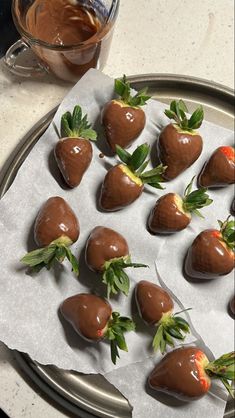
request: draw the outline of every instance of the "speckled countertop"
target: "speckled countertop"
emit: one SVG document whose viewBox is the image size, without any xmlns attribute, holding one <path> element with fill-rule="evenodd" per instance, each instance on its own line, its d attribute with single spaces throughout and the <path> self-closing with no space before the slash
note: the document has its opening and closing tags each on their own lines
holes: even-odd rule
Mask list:
<svg viewBox="0 0 235 418">
<path fill-rule="evenodd" d="M 104 72 L 111 76 L 121 76 L 124 72 L 128 75 L 148 73 L 167 73 L 184 74 L 211 80 L 233 88 L 234 78 L 234 0 L 182 0 L 178 3 L 173 0 L 121 0 L 121 5 L 111 50 Z M 38 120 L 59 103 L 71 86 L 48 76 L 43 79 L 21 79 L 10 74 L 4 67 L 3 60 L 0 60 L 0 169 L 3 170 L 7 160 L 23 136 Z M 1 391 L 0 406 L 11 418 L 28 417 L 39 418 L 43 417 L 52 418 L 58 418 L 64 416 L 72 416 L 65 412 L 40 391 L 28 378 L 21 373 L 12 353 L 0 342 L 0 385 Z"/>
</svg>

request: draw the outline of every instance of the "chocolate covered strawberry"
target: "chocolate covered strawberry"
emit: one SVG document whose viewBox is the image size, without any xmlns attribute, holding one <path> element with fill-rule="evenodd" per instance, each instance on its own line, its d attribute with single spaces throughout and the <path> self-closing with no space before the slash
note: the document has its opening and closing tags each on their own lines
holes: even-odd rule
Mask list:
<svg viewBox="0 0 235 418">
<path fill-rule="evenodd" d="M 229 304 L 229 309 L 234 319 L 235 319 L 235 295 L 230 299 Z"/>
<path fill-rule="evenodd" d="M 128 295 L 130 285 L 128 276 L 123 269 L 130 267 L 138 268 L 139 267 L 148 267 L 146 264 L 132 263 L 130 254 L 127 242 L 123 236 L 114 230 L 112 229 L 101 226 L 97 226 L 92 231 L 87 241 L 85 251 L 85 256 L 86 262 L 90 270 L 102 274 L 103 281 L 107 286 L 107 297 L 109 298 L 110 294 L 116 294 L 120 291 L 126 295 Z"/>
<path fill-rule="evenodd" d="M 235 198 L 234 198 L 231 205 L 231 211 L 229 211 L 233 214 L 231 215 L 235 215 Z"/>
<path fill-rule="evenodd" d="M 131 94 L 131 88 L 124 75 L 122 80 L 120 79 L 115 80 L 115 92 L 121 97 L 118 99 L 112 100 L 105 105 L 102 114 L 102 122 L 104 126 L 106 138 L 109 145 L 114 152 L 116 151 L 116 145 L 126 148 L 130 146 L 134 140 L 138 137 L 144 128 L 146 120 L 145 112 L 140 108 L 147 103 L 145 102 L 151 98 L 146 95 L 146 89 L 138 92 L 134 95 Z"/>
<path fill-rule="evenodd" d="M 164 179 L 171 180 L 175 178 L 194 163 L 201 154 L 203 146 L 202 138 L 196 130 L 201 126 L 203 120 L 204 114 L 202 106 L 196 109 L 190 118 L 188 119 L 185 112 L 188 112 L 186 105 L 182 100 L 176 101 L 175 100 L 171 102 L 169 110 L 165 110 L 165 113 L 168 118 L 172 119 L 176 122 L 169 124 L 161 131 L 157 145 L 159 158 L 162 164 L 167 167 L 163 175 Z"/>
<path fill-rule="evenodd" d="M 163 392 L 184 401 L 189 401 L 196 400 L 204 396 L 210 389 L 212 379 L 219 379 L 224 385 L 231 395 L 233 396 L 233 391 L 232 384 L 228 382 L 235 380 L 234 364 L 235 358 L 235 353 L 231 352 L 223 355 L 218 359 L 210 362 L 204 352 L 198 348 L 189 346 L 176 349 L 166 355 L 155 367 L 148 378 L 148 383 L 151 388 L 157 391 Z"/>
<path fill-rule="evenodd" d="M 198 178 L 198 185 L 205 187 L 224 187 L 230 184 L 235 183 L 235 151 L 233 147 L 229 146 L 222 146 L 217 148 L 203 167 L 201 172 Z"/>
<path fill-rule="evenodd" d="M 149 171 L 144 171 L 148 164 L 147 158 L 150 148 L 148 144 L 142 144 L 136 148 L 132 155 L 122 148 L 118 146 L 116 148 L 117 153 L 122 163 L 110 168 L 103 181 L 99 203 L 101 208 L 107 211 L 114 211 L 122 209 L 122 208 L 131 204 L 140 196 L 144 188 L 144 184 L 147 184 L 153 187 L 163 189 L 159 182 L 163 181 L 162 174 L 166 168 L 161 165 Z"/>
<path fill-rule="evenodd" d="M 127 317 L 123 317 L 117 312 L 112 312 L 112 307 L 107 301 L 95 295 L 82 293 L 83 294 L 78 294 L 68 298 L 61 304 L 60 311 L 66 320 L 71 323 L 76 332 L 85 339 L 91 342 L 98 342 L 102 340 L 110 340 L 111 356 L 112 362 L 116 364 L 117 357 L 119 357 L 118 349 L 128 351 L 124 335 L 126 332 L 135 330 L 135 325 L 131 319 Z"/>
<path fill-rule="evenodd" d="M 92 130 L 90 125 L 87 120 L 87 115 L 82 117 L 82 112 L 81 107 L 78 105 L 74 107 L 73 114 L 66 112 L 61 119 L 61 138 L 57 143 L 54 149 L 54 153 L 57 164 L 67 185 L 73 188 L 79 185 L 85 172 L 88 168 L 91 162 L 93 153 L 92 147 L 90 141 L 95 141 L 97 136 L 96 132 Z"/>
<path fill-rule="evenodd" d="M 66 201 L 62 198 L 57 196 L 48 199 L 42 207 L 37 216 L 34 226 L 34 239 L 37 245 L 44 248 L 37 249 L 26 254 L 21 260 L 25 264 L 32 268 L 35 271 L 40 271 L 44 266 L 48 269 L 57 261 L 61 263 L 66 257 L 70 262 L 74 273 L 78 275 L 78 262 L 77 260 L 69 248 L 78 239 L 80 231 L 78 219 L 73 211 Z"/>
<path fill-rule="evenodd" d="M 194 214 L 203 217 L 200 212 L 199 209 L 209 205 L 213 202 L 206 193 L 207 189 L 206 188 L 202 188 L 192 191 L 194 177 L 186 189 L 183 197 L 175 193 L 169 193 L 159 198 L 151 212 L 148 221 L 148 226 L 150 231 L 154 234 L 166 234 L 178 232 L 186 228 L 191 221 L 191 215 Z"/>
<path fill-rule="evenodd" d="M 185 272 L 189 277 L 203 279 L 212 279 L 230 273 L 234 267 L 234 262 L 235 226 L 235 222 L 228 219 L 224 222 L 219 221 L 220 230 L 212 229 L 205 230 L 200 233 L 193 242 L 188 251 L 185 261 Z"/>
<path fill-rule="evenodd" d="M 176 314 L 173 314 L 174 303 L 168 292 L 163 289 L 159 286 L 151 282 L 142 280 L 136 285 L 135 294 L 136 301 L 140 316 L 149 325 L 153 325 L 157 327 L 157 331 L 152 344 L 155 352 L 156 352 L 159 348 L 162 354 L 166 351 L 166 345 L 174 346 L 174 340 L 172 339 L 184 340 L 184 333 L 191 332 L 187 321 Z"/>
</svg>

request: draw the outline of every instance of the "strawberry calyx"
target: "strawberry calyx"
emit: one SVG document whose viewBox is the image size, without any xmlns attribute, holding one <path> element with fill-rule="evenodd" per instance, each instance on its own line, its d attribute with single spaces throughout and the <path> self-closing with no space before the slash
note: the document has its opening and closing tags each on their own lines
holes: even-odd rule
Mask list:
<svg viewBox="0 0 235 418">
<path fill-rule="evenodd" d="M 87 118 L 87 114 L 84 116 L 82 116 L 82 110 L 80 106 L 76 105 L 73 110 L 72 114 L 68 111 L 62 115 L 61 120 L 61 126 L 60 130 L 61 134 L 61 138 L 70 137 L 81 138 L 93 141 L 96 141 L 97 137 L 97 133 L 91 128 L 91 124 L 89 124 Z"/>
<path fill-rule="evenodd" d="M 186 188 L 184 193 L 183 204 L 183 209 L 187 212 L 193 213 L 202 218 L 204 218 L 204 217 L 199 210 L 200 209 L 211 204 L 213 201 L 206 192 L 207 192 L 207 188 L 202 187 L 193 191 L 192 190 L 193 182 L 195 178 L 195 176 L 194 176 L 191 181 Z"/>
<path fill-rule="evenodd" d="M 234 162 L 235 162 L 235 149 L 233 147 L 229 146 L 221 146 L 220 148 L 219 146 L 219 151 L 223 153 L 228 159 Z"/>
<path fill-rule="evenodd" d="M 26 254 L 20 261 L 25 264 L 31 268 L 33 272 L 38 272 L 45 267 L 49 270 L 56 262 L 62 263 L 66 257 L 72 265 L 72 270 L 78 277 L 79 273 L 79 265 L 78 261 L 71 251 L 68 247 L 73 244 L 72 240 L 66 236 L 61 236 L 61 237 L 51 242 L 48 246 L 34 250 Z"/>
<path fill-rule="evenodd" d="M 120 358 L 118 349 L 128 352 L 128 348 L 125 340 L 124 333 L 135 330 L 135 324 L 131 318 L 122 316 L 117 312 L 112 312 L 112 315 L 108 323 L 107 329 L 104 334 L 104 338 L 110 340 L 111 358 L 113 363 L 116 364 L 117 357 Z"/>
<path fill-rule="evenodd" d="M 230 249 L 234 251 L 235 247 L 235 222 L 234 220 L 230 220 L 230 216 L 228 216 L 228 218 L 223 222 L 219 220 L 218 221 L 220 228 L 220 234 L 222 239 Z"/>
<path fill-rule="evenodd" d="M 132 263 L 130 255 L 118 257 L 105 262 L 103 268 L 102 281 L 107 287 L 107 298 L 109 299 L 111 294 L 116 294 L 120 292 L 127 296 L 129 292 L 130 286 L 130 281 L 128 276 L 125 272 L 124 269 L 131 267 L 135 268 L 148 267 L 148 265 L 137 263 Z"/>
<path fill-rule="evenodd" d="M 147 88 L 143 89 L 139 91 L 134 95 L 131 94 L 131 88 L 130 84 L 127 80 L 125 75 L 124 74 L 122 79 L 116 79 L 115 82 L 115 91 L 120 97 L 123 102 L 131 107 L 140 107 L 146 104 L 146 103 L 151 97 L 146 94 L 147 92 Z"/>
<path fill-rule="evenodd" d="M 166 109 L 164 113 L 169 119 L 173 119 L 180 128 L 184 131 L 193 131 L 201 126 L 204 117 L 204 113 L 203 108 L 201 105 L 195 110 L 189 119 L 187 118 L 186 113 L 187 112 L 188 114 L 188 110 L 186 105 L 182 99 L 178 100 L 180 101 L 173 100 L 170 105 L 170 109 Z"/>
<path fill-rule="evenodd" d="M 174 339 L 183 341 L 185 338 L 185 334 L 190 333 L 190 327 L 187 321 L 183 318 L 177 315 L 179 313 L 172 315 L 172 311 L 165 313 L 164 312 L 160 320 L 157 324 L 157 331 L 154 337 L 152 344 L 154 351 L 157 352 L 159 348 L 162 354 L 166 353 L 166 349 L 167 345 L 174 347 Z M 185 312 L 182 311 L 178 313 Z"/>
<path fill-rule="evenodd" d="M 148 155 L 150 150 L 150 146 L 146 143 L 144 143 L 136 148 L 134 152 L 131 154 L 127 151 L 118 145 L 116 145 L 116 152 L 119 158 L 137 178 L 139 178 L 143 184 L 147 184 L 154 188 L 163 189 L 160 183 L 164 181 L 162 175 L 167 168 L 161 164 L 149 171 L 144 171 L 149 163 L 149 160 L 145 161 Z"/>
<path fill-rule="evenodd" d="M 230 395 L 234 398 L 234 387 L 230 381 L 233 382 L 235 379 L 235 351 L 228 353 L 221 356 L 221 357 L 214 361 L 208 363 L 204 369 L 208 376 L 212 378 L 216 378 L 220 379 L 228 391 Z"/>
</svg>

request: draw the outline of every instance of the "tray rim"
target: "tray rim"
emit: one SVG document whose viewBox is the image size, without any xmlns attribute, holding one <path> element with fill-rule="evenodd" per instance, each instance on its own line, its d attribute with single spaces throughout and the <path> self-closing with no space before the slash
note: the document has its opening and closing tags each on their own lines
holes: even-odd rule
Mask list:
<svg viewBox="0 0 235 418">
<path fill-rule="evenodd" d="M 221 95 L 225 97 L 222 101 L 227 100 L 232 109 L 234 109 L 234 90 L 221 84 L 201 78 L 190 76 L 173 74 L 149 73 L 151 74 L 133 75 L 128 77 L 128 79 L 133 86 L 136 83 L 169 83 L 184 84 L 184 85 L 192 88 L 199 87 L 202 89 L 212 91 L 214 95 Z M 13 156 L 11 161 L 10 161 L 2 179 L 0 177 L 0 198 L 4 195 L 8 188 L 11 184 L 12 178 L 19 168 L 31 149 L 46 129 L 51 121 L 58 107 L 56 106 L 36 123 L 23 137 L 21 141 L 21 146 Z M 41 373 L 38 374 L 37 367 L 43 369 L 48 366 L 41 365 L 31 359 L 27 354 L 14 351 L 16 359 L 25 371 L 29 374 L 26 369 L 28 367 L 35 375 L 34 377 L 36 383 L 41 386 L 47 386 L 47 391 L 50 391 L 50 396 L 63 406 L 66 401 L 71 407 L 71 408 L 67 405 L 68 410 L 72 408 L 74 406 L 78 410 L 78 406 L 73 404 L 59 392 L 47 384 L 48 382 L 42 378 Z M 80 408 L 78 412 L 83 414 L 84 418 L 95 416 Z M 227 418 L 230 415 L 224 414 Z M 128 402 L 125 399 L 125 401 L 128 406 Z"/>
</svg>

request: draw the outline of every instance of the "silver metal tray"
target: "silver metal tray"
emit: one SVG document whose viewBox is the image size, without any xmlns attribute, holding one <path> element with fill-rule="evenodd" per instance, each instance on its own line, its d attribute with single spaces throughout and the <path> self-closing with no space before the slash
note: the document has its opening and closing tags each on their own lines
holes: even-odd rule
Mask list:
<svg viewBox="0 0 235 418">
<path fill-rule="evenodd" d="M 59 369 L 54 366 L 43 366 L 33 361 L 25 354 L 15 352 L 15 356 L 20 365 L 33 381 L 53 399 L 75 415 L 82 418 L 95 417 L 118 418 L 126 418 L 131 417 L 131 408 L 127 400 L 101 375 L 87 375 Z M 221 85 L 191 77 L 174 75 L 152 74 L 128 77 L 132 87 L 139 90 L 147 86 L 150 94 L 156 99 L 168 104 L 173 98 L 181 98 L 187 103 L 190 112 L 196 104 L 203 104 L 205 112 L 205 119 L 230 129 L 234 129 L 234 95 L 232 90 Z M 31 131 L 24 137 L 19 146 L 0 174 L 0 199 L 12 183 L 19 168 L 34 145 L 39 139 L 50 123 L 56 110 L 54 109 L 37 123 Z M 228 402 L 225 414 L 226 418 L 234 418 L 234 402 Z"/>
</svg>

